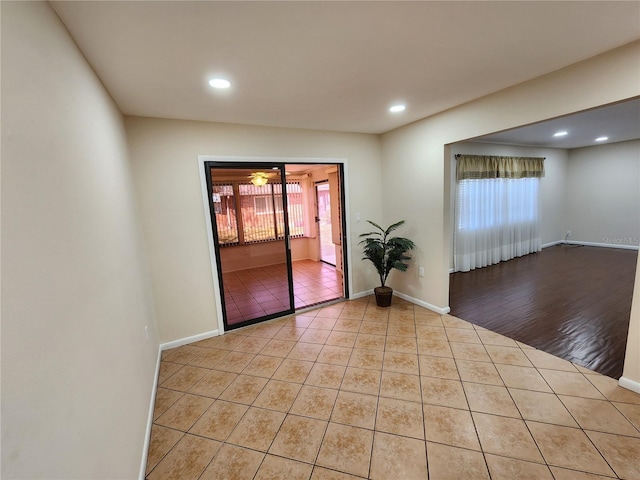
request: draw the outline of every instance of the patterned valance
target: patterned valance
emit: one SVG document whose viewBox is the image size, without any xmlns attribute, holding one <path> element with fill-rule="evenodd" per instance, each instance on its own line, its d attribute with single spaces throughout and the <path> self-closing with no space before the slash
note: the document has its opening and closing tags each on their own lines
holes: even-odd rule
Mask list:
<svg viewBox="0 0 640 480">
<path fill-rule="evenodd" d="M 538 157 L 517 157 L 495 156 L 465 155 L 456 155 L 457 161 L 457 181 L 472 179 L 509 178 L 513 179 L 524 178 L 539 178 L 544 177 L 544 158 Z"/>
</svg>

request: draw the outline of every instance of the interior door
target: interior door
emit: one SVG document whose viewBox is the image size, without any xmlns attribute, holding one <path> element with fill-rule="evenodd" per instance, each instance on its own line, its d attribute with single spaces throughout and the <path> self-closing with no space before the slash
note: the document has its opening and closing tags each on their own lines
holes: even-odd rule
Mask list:
<svg viewBox="0 0 640 480">
<path fill-rule="evenodd" d="M 336 258 L 335 247 L 333 242 L 332 221 L 332 215 L 330 185 L 328 181 L 315 183 L 316 193 L 317 214 L 316 219 L 318 230 L 320 258 L 321 261 L 336 267 Z"/>
<path fill-rule="evenodd" d="M 212 223 L 225 330 L 237 328 L 294 312 L 294 304 L 287 197 L 284 164 L 274 163 L 249 163 L 205 162 L 210 211 Z"/>
</svg>

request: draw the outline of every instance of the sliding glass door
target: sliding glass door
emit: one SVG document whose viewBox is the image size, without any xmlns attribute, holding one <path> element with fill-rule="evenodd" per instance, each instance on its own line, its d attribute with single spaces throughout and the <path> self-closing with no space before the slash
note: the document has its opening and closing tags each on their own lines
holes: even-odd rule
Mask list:
<svg viewBox="0 0 640 480">
<path fill-rule="evenodd" d="M 288 195 L 284 164 L 278 163 L 249 163 L 206 162 L 207 184 L 217 263 L 221 292 L 225 330 L 237 328 L 291 313 L 294 308 L 290 237 L 298 232 L 291 232 L 290 228 L 296 229 L 296 221 L 290 224 Z M 295 192 L 291 192 L 293 207 L 295 212 Z"/>
</svg>

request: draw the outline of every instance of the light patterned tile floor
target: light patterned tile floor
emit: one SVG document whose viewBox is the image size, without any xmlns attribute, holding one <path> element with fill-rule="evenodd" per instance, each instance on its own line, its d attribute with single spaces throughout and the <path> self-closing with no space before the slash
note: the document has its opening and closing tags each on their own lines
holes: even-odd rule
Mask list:
<svg viewBox="0 0 640 480">
<path fill-rule="evenodd" d="M 616 381 L 450 316 L 437 314 L 394 297 L 392 308 L 378 308 L 371 296 L 260 324 L 163 352 L 147 467 L 148 480 L 178 479 L 301 480 L 354 479 L 497 480 L 640 479 L 640 396 L 618 386 Z"/>
</svg>

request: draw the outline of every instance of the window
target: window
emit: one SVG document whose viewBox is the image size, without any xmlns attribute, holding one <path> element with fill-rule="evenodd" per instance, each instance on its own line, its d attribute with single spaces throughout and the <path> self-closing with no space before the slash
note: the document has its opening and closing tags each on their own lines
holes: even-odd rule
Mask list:
<svg viewBox="0 0 640 480">
<path fill-rule="evenodd" d="M 467 156 L 461 156 L 457 166 L 457 186 L 455 216 L 454 249 L 454 266 L 456 271 L 465 271 L 494 264 L 540 250 L 542 245 L 539 230 L 539 182 L 543 173 L 543 159 L 531 158 Z"/>
<path fill-rule="evenodd" d="M 275 211 L 282 214 L 283 210 L 282 195 L 266 196 L 254 196 L 254 207 L 256 215 L 273 214 L 274 210 L 274 202 L 275 204 Z"/>
<path fill-rule="evenodd" d="M 458 230 L 479 230 L 537 221 L 538 213 L 538 190 L 539 178 L 524 178 L 522 179 L 484 179 L 462 180 L 458 186 L 458 205 L 459 209 Z"/>
<path fill-rule="evenodd" d="M 213 198 L 218 236 L 219 246 L 228 246 L 278 240 L 283 239 L 285 234 L 285 221 L 282 189 L 282 185 L 278 183 L 269 183 L 261 187 L 245 182 L 213 183 Z M 289 228 L 291 237 L 302 237 L 304 233 L 304 209 L 303 194 L 300 182 L 291 181 L 287 183 L 287 201 L 289 217 Z"/>
<path fill-rule="evenodd" d="M 236 207 L 234 191 L 234 186 L 231 184 L 214 184 L 213 189 L 212 198 L 216 220 L 219 245 L 233 245 L 239 243 L 238 228 L 236 218 Z"/>
</svg>

